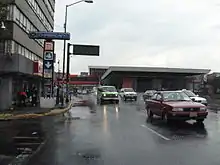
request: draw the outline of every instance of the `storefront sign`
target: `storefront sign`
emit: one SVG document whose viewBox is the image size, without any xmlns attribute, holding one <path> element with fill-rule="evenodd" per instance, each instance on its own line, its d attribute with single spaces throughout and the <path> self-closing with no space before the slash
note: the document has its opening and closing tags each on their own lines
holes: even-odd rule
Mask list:
<svg viewBox="0 0 220 165">
<path fill-rule="evenodd" d="M 33 70 L 33 74 L 38 76 L 42 76 L 43 72 L 43 63 L 40 61 L 34 61 L 33 66 L 34 67 Z"/>
</svg>

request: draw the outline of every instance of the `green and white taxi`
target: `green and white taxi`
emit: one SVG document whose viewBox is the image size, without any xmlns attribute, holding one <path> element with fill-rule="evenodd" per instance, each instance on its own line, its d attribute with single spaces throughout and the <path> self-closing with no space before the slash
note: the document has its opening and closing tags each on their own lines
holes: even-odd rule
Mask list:
<svg viewBox="0 0 220 165">
<path fill-rule="evenodd" d="M 119 102 L 119 98 L 118 93 L 115 87 L 113 86 L 100 86 L 99 88 L 98 86 L 97 93 L 97 103 L 99 104 L 103 104 L 105 102 L 109 101 L 114 102 L 118 104 Z"/>
</svg>

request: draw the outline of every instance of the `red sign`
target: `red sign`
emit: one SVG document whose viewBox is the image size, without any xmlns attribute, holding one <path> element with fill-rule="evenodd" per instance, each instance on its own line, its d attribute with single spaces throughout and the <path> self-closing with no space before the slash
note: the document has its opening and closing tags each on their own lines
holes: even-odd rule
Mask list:
<svg viewBox="0 0 220 165">
<path fill-rule="evenodd" d="M 42 76 L 43 74 L 43 63 L 40 61 L 34 61 L 34 63 L 33 74 L 38 76 Z"/>
<path fill-rule="evenodd" d="M 53 51 L 54 49 L 54 42 L 52 41 L 45 41 L 44 44 L 44 51 Z"/>
</svg>

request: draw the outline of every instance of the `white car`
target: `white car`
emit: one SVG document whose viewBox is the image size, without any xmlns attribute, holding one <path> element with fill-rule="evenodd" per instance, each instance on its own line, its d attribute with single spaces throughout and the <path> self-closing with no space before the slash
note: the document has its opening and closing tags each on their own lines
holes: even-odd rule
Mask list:
<svg viewBox="0 0 220 165">
<path fill-rule="evenodd" d="M 192 101 L 201 103 L 207 106 L 208 102 L 207 104 L 207 99 L 202 97 L 200 97 L 191 91 L 189 90 L 183 89 L 185 90 L 181 90 L 189 97 L 190 97 Z"/>
<path fill-rule="evenodd" d="M 120 93 L 121 99 L 122 97 L 124 101 L 128 100 L 128 99 L 132 100 L 133 98 L 136 102 L 137 100 L 137 93 L 131 88 L 122 88 L 120 91 Z"/>
</svg>

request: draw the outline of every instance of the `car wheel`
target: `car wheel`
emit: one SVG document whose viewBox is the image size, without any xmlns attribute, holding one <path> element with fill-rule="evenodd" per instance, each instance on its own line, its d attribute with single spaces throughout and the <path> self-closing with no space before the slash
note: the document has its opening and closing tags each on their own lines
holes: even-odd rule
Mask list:
<svg viewBox="0 0 220 165">
<path fill-rule="evenodd" d="M 101 106 L 102 105 L 104 104 L 104 100 L 100 98 L 99 102 Z"/>
<path fill-rule="evenodd" d="M 137 98 L 134 98 L 134 101 L 137 101 Z"/>
<path fill-rule="evenodd" d="M 167 113 L 164 113 L 162 117 L 162 118 L 167 124 L 171 124 L 172 122 L 172 120 L 168 117 Z"/>
<path fill-rule="evenodd" d="M 118 100 L 114 102 L 117 104 L 119 104 L 119 100 Z"/>
<path fill-rule="evenodd" d="M 149 107 L 148 107 L 146 111 L 146 122 L 151 122 L 152 124 L 153 120 L 153 114 Z"/>
<path fill-rule="evenodd" d="M 124 97 L 124 101 L 127 101 L 126 97 Z"/>
<path fill-rule="evenodd" d="M 204 119 L 197 119 L 197 121 L 196 119 L 197 123 L 203 123 Z"/>
<path fill-rule="evenodd" d="M 153 118 L 153 113 L 148 106 L 147 111 L 147 117 L 149 118 Z"/>
</svg>

